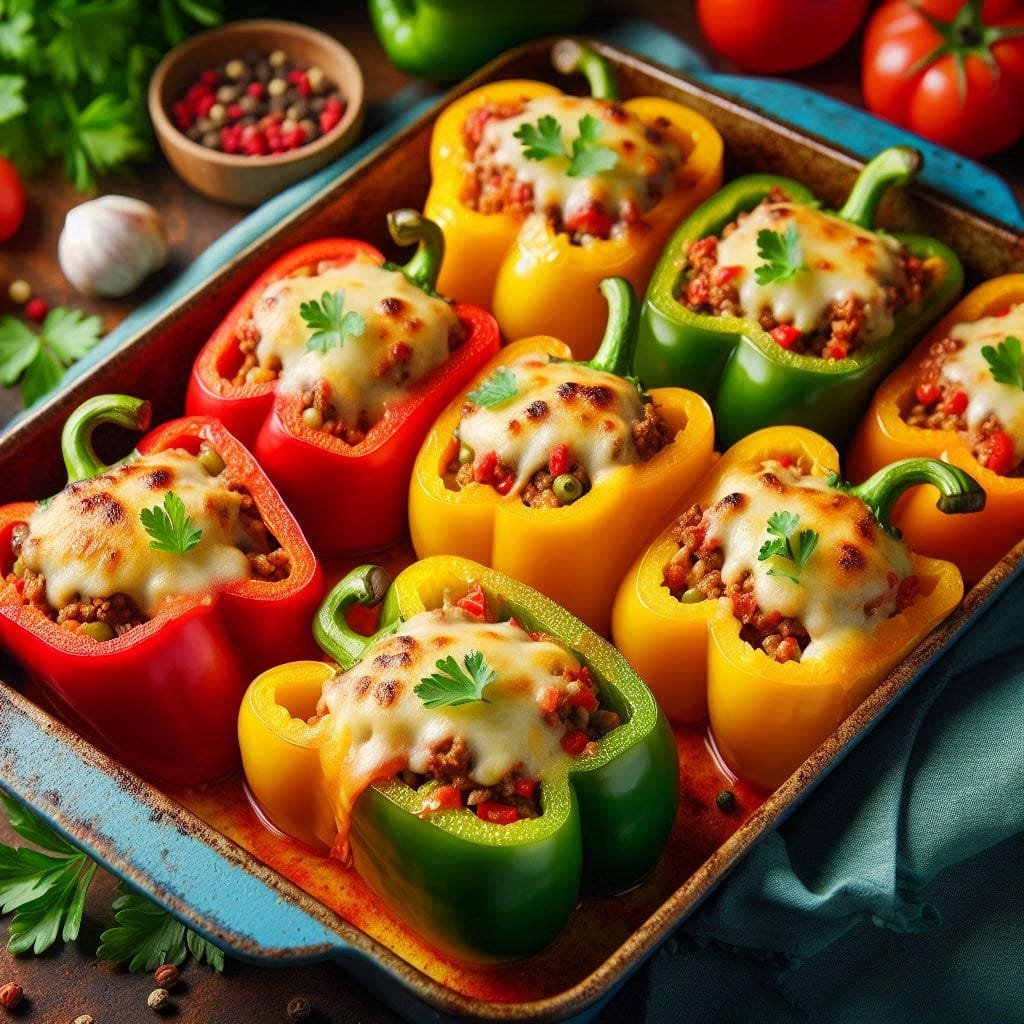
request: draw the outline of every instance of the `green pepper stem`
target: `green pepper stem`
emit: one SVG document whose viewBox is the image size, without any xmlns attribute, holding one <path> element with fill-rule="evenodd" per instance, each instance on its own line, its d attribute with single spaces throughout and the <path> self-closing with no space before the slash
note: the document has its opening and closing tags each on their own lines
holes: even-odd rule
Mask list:
<svg viewBox="0 0 1024 1024">
<path fill-rule="evenodd" d="M 862 483 L 849 489 L 849 493 L 861 499 L 871 508 L 880 525 L 887 530 L 891 530 L 891 513 L 898 499 L 910 488 L 922 484 L 933 484 L 941 493 L 936 507 L 945 514 L 958 514 L 975 512 L 984 508 L 986 496 L 980 485 L 964 471 L 943 461 L 927 458 L 908 458 L 884 467 Z"/>
<path fill-rule="evenodd" d="M 632 372 L 634 356 L 638 338 L 639 304 L 632 286 L 625 278 L 604 278 L 600 283 L 599 288 L 608 305 L 608 317 L 604 335 L 597 352 L 587 364 L 592 369 L 611 373 L 624 377 L 629 376 Z"/>
<path fill-rule="evenodd" d="M 866 229 L 874 229 L 878 207 L 885 192 L 890 185 L 908 183 L 923 165 L 923 157 L 916 149 L 904 146 L 896 146 L 885 150 L 874 157 L 861 171 L 845 204 L 839 212 L 840 217 Z"/>
<path fill-rule="evenodd" d="M 552 64 L 560 74 L 567 75 L 579 71 L 587 78 L 591 94 L 594 98 L 615 102 L 619 100 L 620 96 L 614 73 L 606 60 L 594 51 L 571 39 L 561 39 L 554 45 L 551 55 Z"/>
<path fill-rule="evenodd" d="M 369 637 L 355 632 L 347 623 L 345 615 L 348 608 L 354 605 L 373 607 L 381 603 L 391 584 L 391 578 L 385 569 L 376 565 L 362 565 L 352 570 L 331 590 L 318 609 L 313 624 L 314 636 L 319 646 L 345 670 L 349 669 L 363 657 L 368 647 L 383 633 L 390 632 L 394 627 L 388 627 Z"/>
<path fill-rule="evenodd" d="M 67 420 L 62 433 L 61 446 L 63 458 L 70 483 L 96 476 L 110 468 L 99 460 L 93 445 L 93 433 L 100 424 L 111 423 L 130 429 L 143 431 L 147 430 L 151 420 L 151 407 L 149 402 L 128 395 L 104 394 L 88 400 L 78 407 Z"/>
<path fill-rule="evenodd" d="M 399 209 L 387 213 L 387 221 L 390 234 L 396 243 L 403 246 L 418 244 L 417 250 L 406 264 L 400 268 L 403 275 L 414 285 L 427 292 L 434 292 L 443 261 L 445 250 L 445 239 L 440 227 L 433 221 L 423 216 L 419 211 L 412 209 Z"/>
</svg>

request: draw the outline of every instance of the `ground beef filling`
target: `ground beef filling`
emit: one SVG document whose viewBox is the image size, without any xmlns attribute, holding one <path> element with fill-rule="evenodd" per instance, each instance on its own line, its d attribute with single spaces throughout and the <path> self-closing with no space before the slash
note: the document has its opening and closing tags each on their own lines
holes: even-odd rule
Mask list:
<svg viewBox="0 0 1024 1024">
<path fill-rule="evenodd" d="M 372 425 L 366 412 L 361 410 L 354 423 L 347 423 L 340 419 L 331 398 L 330 385 L 325 381 L 320 381 L 314 386 L 303 390 L 301 397 L 303 421 L 307 427 L 329 434 L 353 446 L 363 441 Z M 241 361 L 233 376 L 227 379 L 232 386 L 239 387 L 249 384 L 261 384 L 276 380 L 283 369 L 279 359 L 273 356 L 265 363 L 260 363 L 256 353 L 261 337 L 258 327 L 252 318 L 247 318 L 238 325 L 236 333 Z M 410 376 L 409 364 L 413 354 L 411 346 L 404 341 L 393 344 L 377 365 L 374 372 L 380 380 L 389 379 L 396 385 L 407 385 Z M 316 265 L 293 272 L 292 277 L 319 275 L 339 266 L 335 261 L 325 260 Z M 449 352 L 455 351 L 466 339 L 466 331 L 460 322 L 452 331 L 448 340 Z"/>
<path fill-rule="evenodd" d="M 540 781 L 525 776 L 517 764 L 496 785 L 482 786 L 472 778 L 472 754 L 462 738 L 455 737 L 439 742 L 433 752 L 425 775 L 406 770 L 399 775 L 403 782 L 417 790 L 431 782 L 443 787 L 425 791 L 426 799 L 425 813 L 462 807 L 490 810 L 491 804 L 510 809 L 508 813 L 487 813 L 487 819 L 505 824 L 523 818 L 536 818 L 542 814 Z M 565 676 L 568 682 L 564 689 L 552 692 L 551 709 L 543 715 L 550 726 L 565 731 L 564 748 L 575 757 L 595 753 L 597 741 L 621 723 L 617 713 L 599 707 L 597 684 L 586 666 L 578 670 L 566 669 Z M 543 634 L 534 634 L 538 640 Z"/>
<path fill-rule="evenodd" d="M 948 336 L 932 344 L 925 359 L 920 366 L 912 402 L 903 413 L 904 420 L 910 426 L 935 430 L 953 430 L 964 436 L 975 459 L 983 466 L 1005 477 L 1024 477 L 1024 464 L 1016 460 L 1013 441 L 996 415 L 988 416 L 974 431 L 968 427 L 965 415 L 970 400 L 968 394 L 956 383 L 944 377 L 943 366 L 950 357 L 961 348 L 963 343 Z"/>
<path fill-rule="evenodd" d="M 588 472 L 565 445 L 555 445 L 552 450 L 548 466 L 535 472 L 522 490 L 521 499 L 526 506 L 533 508 L 555 508 L 570 503 L 561 498 L 555 482 L 565 474 L 573 476 L 580 484 L 579 497 L 590 491 L 592 483 Z M 514 485 L 517 474 L 515 468 L 501 463 L 495 453 L 485 453 L 480 457 L 463 462 L 459 461 L 459 446 L 456 440 L 452 448 L 452 457 L 447 466 L 447 473 L 454 478 L 455 488 L 460 489 L 473 482 L 489 484 L 501 494 L 507 494 Z M 672 429 L 659 413 L 653 402 L 644 403 L 644 418 L 631 423 L 633 441 L 640 461 L 647 462 L 673 440 Z M 564 453 L 555 453 L 554 448 L 566 449 Z"/>
<path fill-rule="evenodd" d="M 29 525 L 22 523 L 15 526 L 11 535 L 11 549 L 14 559 L 12 569 L 4 579 L 19 593 L 23 604 L 33 606 L 48 618 L 72 632 L 80 632 L 97 640 L 111 639 L 122 635 L 131 629 L 148 621 L 127 595 L 118 593 L 109 596 L 73 601 L 60 608 L 54 608 L 46 602 L 46 577 L 29 571 L 21 559 L 21 549 L 29 533 Z M 249 539 L 252 548 L 246 552 L 252 577 L 272 581 L 287 579 L 290 572 L 289 555 L 269 532 L 252 497 L 242 484 L 232 483 L 226 487 L 242 496 L 239 520 Z M 81 627 L 88 624 L 102 624 L 83 631 Z"/>
<path fill-rule="evenodd" d="M 463 126 L 463 143 L 470 156 L 471 172 L 467 177 L 460 200 L 468 207 L 483 214 L 511 213 L 522 218 L 537 211 L 533 184 L 518 178 L 516 169 L 496 163 L 494 150 L 484 139 L 484 131 L 489 122 L 521 116 L 526 107 L 521 103 L 489 103 L 469 113 Z M 565 217 L 561 208 L 553 204 L 542 211 L 553 232 L 567 234 L 573 244 L 582 245 L 593 239 L 604 240 L 622 233 L 631 226 L 646 223 L 636 201 L 628 200 L 615 210 L 606 209 L 601 203 L 594 201 Z M 666 118 L 660 117 L 643 129 L 649 142 L 660 145 L 671 125 Z M 652 206 L 661 200 L 661 188 L 652 180 L 648 186 Z M 620 106 L 610 106 L 610 116 L 625 119 L 630 115 Z"/>
<path fill-rule="evenodd" d="M 851 297 L 830 304 L 818 329 L 813 334 L 800 334 L 791 325 L 778 323 L 770 309 L 763 309 L 758 316 L 760 326 L 788 351 L 828 359 L 845 359 L 866 343 L 864 329 L 867 319 L 863 300 Z M 690 243 L 687 250 L 679 301 L 696 314 L 742 316 L 737 286 L 732 282 L 736 268 L 719 266 L 717 260 L 718 236 L 709 236 Z M 892 313 L 920 301 L 931 282 L 931 271 L 904 246 L 900 255 L 907 281 L 904 289 L 891 284 L 885 288 L 886 304 Z M 749 214 L 741 211 L 736 220 L 722 228 L 722 237 L 728 237 Z M 788 196 L 774 188 L 764 203 L 787 202 Z"/>
<path fill-rule="evenodd" d="M 663 583 L 675 598 L 687 604 L 726 597 L 730 599 L 734 615 L 742 623 L 741 639 L 779 662 L 798 661 L 812 639 L 799 619 L 761 608 L 755 599 L 753 575 L 749 572 L 727 585 L 720 573 L 726 556 L 716 542 L 706 540 L 707 524 L 704 511 L 699 504 L 693 504 L 673 525 L 671 535 L 681 552 L 663 567 Z M 919 591 L 919 580 L 915 575 L 901 580 L 897 593 L 895 614 L 899 614 L 914 603 Z M 870 617 L 874 609 L 865 607 L 865 616 Z"/>
</svg>

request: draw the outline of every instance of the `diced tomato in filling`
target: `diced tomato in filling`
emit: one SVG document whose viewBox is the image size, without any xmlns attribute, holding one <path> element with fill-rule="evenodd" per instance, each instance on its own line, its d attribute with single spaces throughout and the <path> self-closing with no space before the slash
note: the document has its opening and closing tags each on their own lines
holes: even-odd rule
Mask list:
<svg viewBox="0 0 1024 1024">
<path fill-rule="evenodd" d="M 995 317 L 1001 317 L 1009 315 L 1012 307 L 1008 305 L 997 310 L 990 314 Z"/>
<path fill-rule="evenodd" d="M 483 801 L 475 807 L 478 818 L 490 823 L 504 825 L 510 824 L 519 820 L 519 814 L 515 807 L 509 805 L 488 801 Z"/>
<path fill-rule="evenodd" d="M 474 581 L 470 584 L 466 595 L 456 602 L 456 606 L 466 612 L 487 622 L 495 622 L 495 618 L 491 613 L 484 591 L 478 582 Z"/>
<path fill-rule="evenodd" d="M 787 350 L 791 349 L 796 342 L 801 337 L 800 331 L 790 324 L 780 324 L 770 332 L 769 332 L 774 341 L 781 347 Z"/>
<path fill-rule="evenodd" d="M 428 813 L 437 813 L 442 811 L 461 808 L 463 806 L 461 792 L 453 785 L 442 785 L 432 789 L 425 800 L 424 811 Z"/>
<path fill-rule="evenodd" d="M 515 482 L 515 476 L 510 473 L 495 483 L 494 487 L 497 492 L 502 495 L 508 494 Z"/>
<path fill-rule="evenodd" d="M 756 614 L 757 608 L 757 601 L 755 595 L 751 592 L 737 592 L 732 595 L 732 599 L 736 616 L 742 620 L 749 620 Z"/>
<path fill-rule="evenodd" d="M 513 787 L 516 794 L 526 799 L 532 799 L 539 785 L 539 780 L 519 778 L 514 781 Z"/>
<path fill-rule="evenodd" d="M 591 204 L 576 212 L 566 219 L 565 225 L 569 232 L 579 232 L 605 239 L 609 237 L 614 223 L 613 218 L 599 206 L 595 204 Z"/>
<path fill-rule="evenodd" d="M 1014 466 L 1014 441 L 1006 432 L 996 431 L 987 438 L 983 444 L 980 452 L 982 464 L 991 471 L 1000 475 L 1006 475 Z"/>
<path fill-rule="evenodd" d="M 948 395 L 941 408 L 944 412 L 959 416 L 965 412 L 969 403 L 968 395 L 964 391 L 958 390 Z"/>
<path fill-rule="evenodd" d="M 794 460 L 789 454 L 781 454 L 776 456 L 776 460 L 783 468 L 791 468 L 794 464 Z"/>
<path fill-rule="evenodd" d="M 901 581 L 897 592 L 896 599 L 897 611 L 901 612 L 913 604 L 920 590 L 920 581 L 916 575 L 911 575 Z"/>
<path fill-rule="evenodd" d="M 562 748 L 571 756 L 579 756 L 584 750 L 590 742 L 589 738 L 584 731 L 570 731 L 562 738 L 561 743 Z"/>
<path fill-rule="evenodd" d="M 713 272 L 713 278 L 715 283 L 719 285 L 724 285 L 741 273 L 742 267 L 735 265 L 717 265 Z"/>
<path fill-rule="evenodd" d="M 498 461 L 497 452 L 492 450 L 481 454 L 476 457 L 473 467 L 474 481 L 478 483 L 491 483 L 494 477 L 495 471 Z"/>
<path fill-rule="evenodd" d="M 557 443 L 551 446 L 549 453 L 549 470 L 552 476 L 556 477 L 569 471 L 569 450 L 567 445 L 563 443 Z"/>
<path fill-rule="evenodd" d="M 799 643 L 794 637 L 784 637 L 779 643 L 774 655 L 776 661 L 783 662 L 800 659 L 801 650 Z"/>
<path fill-rule="evenodd" d="M 686 294 L 686 300 L 688 305 L 693 306 L 699 306 L 707 302 L 710 297 L 710 288 L 705 278 L 701 276 L 691 279 L 687 285 Z"/>
<path fill-rule="evenodd" d="M 560 696 L 560 691 L 554 687 L 546 687 L 538 694 L 538 706 L 543 714 L 549 714 L 554 713 L 557 709 Z"/>
<path fill-rule="evenodd" d="M 925 406 L 931 406 L 941 398 L 941 389 L 934 382 L 923 382 L 917 385 L 915 392 L 915 396 L 918 402 Z"/>
</svg>

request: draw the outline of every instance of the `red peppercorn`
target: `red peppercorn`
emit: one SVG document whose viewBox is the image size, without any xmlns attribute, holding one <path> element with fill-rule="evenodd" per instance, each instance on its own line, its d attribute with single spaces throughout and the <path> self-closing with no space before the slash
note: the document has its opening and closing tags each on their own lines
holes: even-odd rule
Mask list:
<svg viewBox="0 0 1024 1024">
<path fill-rule="evenodd" d="M 339 122 L 341 118 L 338 113 L 325 109 L 319 115 L 318 121 L 321 131 L 325 134 L 331 131 Z"/>
<path fill-rule="evenodd" d="M 200 81 L 204 84 L 211 87 L 215 87 L 219 85 L 221 81 L 220 73 L 214 69 L 207 69 L 200 74 Z"/>
<path fill-rule="evenodd" d="M 6 1010 L 13 1010 L 20 1006 L 24 998 L 24 993 L 22 987 L 16 983 L 12 982 L 8 982 L 0 986 L 0 1005 Z"/>
<path fill-rule="evenodd" d="M 228 115 L 232 120 L 236 121 L 245 115 L 241 105 L 234 103 L 227 106 L 227 111 Z"/>
<path fill-rule="evenodd" d="M 266 96 L 266 86 L 261 82 L 255 81 L 250 83 L 246 87 L 246 93 L 251 97 L 257 100 L 263 100 Z"/>
<path fill-rule="evenodd" d="M 205 118 L 209 113 L 211 109 L 216 103 L 216 97 L 212 93 L 208 93 L 196 101 L 195 106 L 196 115 L 201 118 Z"/>
<path fill-rule="evenodd" d="M 28 302 L 25 307 L 25 316 L 30 320 L 36 323 L 41 323 L 46 317 L 49 312 L 49 306 L 47 302 L 40 297 L 35 297 Z"/>
</svg>

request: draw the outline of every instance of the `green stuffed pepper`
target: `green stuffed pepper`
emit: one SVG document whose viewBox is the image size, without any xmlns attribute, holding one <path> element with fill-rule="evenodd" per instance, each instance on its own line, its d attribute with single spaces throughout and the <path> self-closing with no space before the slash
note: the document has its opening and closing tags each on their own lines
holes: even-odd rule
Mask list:
<svg viewBox="0 0 1024 1024">
<path fill-rule="evenodd" d="M 713 405 L 720 441 L 724 448 L 761 427 L 783 424 L 806 425 L 839 444 L 848 437 L 878 384 L 926 328 L 952 303 L 962 287 L 963 271 L 957 256 L 938 240 L 920 235 L 889 234 L 873 228 L 879 203 L 889 185 L 907 183 L 920 165 L 920 154 L 902 146 L 883 151 L 863 169 L 844 207 L 836 215 L 822 210 L 810 190 L 792 179 L 760 174 L 738 178 L 710 198 L 680 225 L 661 257 L 646 295 L 635 366 L 647 386 L 684 386 L 700 392 Z"/>
<path fill-rule="evenodd" d="M 239 735 L 247 782 L 267 817 L 284 832 L 351 862 L 371 888 L 422 936 L 450 955 L 476 962 L 504 962 L 532 955 L 548 945 L 563 927 L 582 893 L 607 894 L 625 890 L 641 879 L 659 858 L 673 824 L 678 796 L 678 757 L 671 732 L 649 691 L 614 648 L 553 602 L 499 573 L 464 559 L 442 556 L 415 562 L 391 584 L 381 567 L 361 566 L 342 580 L 323 603 L 314 628 L 319 643 L 341 666 L 299 661 L 266 672 L 251 685 L 240 714 Z M 378 627 L 372 637 L 353 632 L 345 618 L 352 606 L 382 604 Z"/>
</svg>

